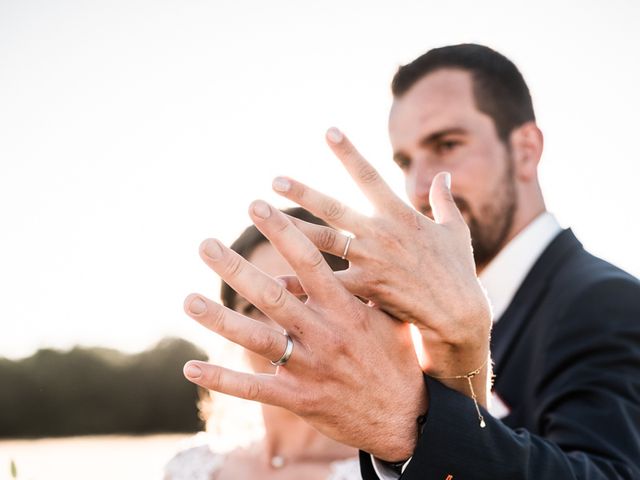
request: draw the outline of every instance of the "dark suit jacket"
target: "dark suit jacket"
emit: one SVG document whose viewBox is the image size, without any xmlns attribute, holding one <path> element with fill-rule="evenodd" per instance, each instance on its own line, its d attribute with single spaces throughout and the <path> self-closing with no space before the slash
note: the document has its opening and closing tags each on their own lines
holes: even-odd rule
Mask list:
<svg viewBox="0 0 640 480">
<path fill-rule="evenodd" d="M 569 229 L 556 237 L 534 265 L 492 333 L 492 353 L 496 366 L 495 390 L 512 411 L 500 421 L 483 412 L 488 426 L 481 430 L 472 400 L 425 376 L 430 401 L 426 424 L 411 461 L 401 478 L 405 480 L 553 480 L 640 479 L 640 282 L 635 278 L 585 251 Z M 368 455 L 361 451 L 361 467 L 364 480 L 377 478 Z"/>
</svg>

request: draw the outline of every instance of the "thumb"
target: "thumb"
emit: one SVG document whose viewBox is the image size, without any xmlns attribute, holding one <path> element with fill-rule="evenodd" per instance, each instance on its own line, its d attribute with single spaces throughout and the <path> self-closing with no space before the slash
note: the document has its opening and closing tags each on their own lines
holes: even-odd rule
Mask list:
<svg viewBox="0 0 640 480">
<path fill-rule="evenodd" d="M 429 194 L 429 200 L 433 213 L 435 222 L 439 224 L 445 224 L 453 222 L 465 221 L 456 205 L 451 192 L 451 174 L 448 172 L 440 172 L 434 178 L 432 182 Z"/>
</svg>

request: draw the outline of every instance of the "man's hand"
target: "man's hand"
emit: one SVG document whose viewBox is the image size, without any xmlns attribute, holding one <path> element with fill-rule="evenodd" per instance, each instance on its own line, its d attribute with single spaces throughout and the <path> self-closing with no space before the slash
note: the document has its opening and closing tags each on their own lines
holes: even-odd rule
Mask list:
<svg viewBox="0 0 640 480">
<path fill-rule="evenodd" d="M 374 214 L 370 217 L 359 214 L 340 202 L 291 179 L 280 177 L 273 181 L 275 191 L 307 209 L 337 229 L 351 232 L 354 236 L 347 245 L 348 237 L 334 229 L 310 224 L 297 219 L 291 219 L 320 250 L 342 257 L 346 249 L 350 268 L 335 274 L 353 294 L 367 299 L 396 318 L 416 325 L 420 330 L 429 360 L 427 372 L 442 377 L 460 375 L 476 369 L 488 361 L 491 321 L 490 306 L 476 276 L 469 231 L 450 193 L 451 174 L 443 172 L 434 177 L 429 198 L 435 215 L 433 220 L 421 214 L 398 198 L 375 170 L 340 131 L 332 127 L 327 133 L 328 144 L 374 207 Z M 304 288 L 295 277 L 285 277 L 287 288 L 294 293 L 301 294 Z M 446 382 L 469 395 L 467 381 Z M 481 376 L 486 379 L 488 369 Z"/>
<path fill-rule="evenodd" d="M 186 363 L 184 371 L 188 379 L 206 388 L 239 397 L 283 407 L 301 416 L 323 433 L 339 441 L 369 452 L 382 459 L 396 461 L 410 457 L 416 444 L 418 427 L 415 419 L 427 411 L 427 393 L 411 340 L 409 326 L 360 301 L 341 284 L 314 245 L 285 215 L 260 200 L 249 208 L 253 221 L 293 268 L 308 298 L 304 303 L 285 289 L 282 283 L 264 274 L 238 255 L 215 240 L 204 241 L 200 250 L 201 257 L 224 281 L 288 332 L 294 344 L 291 358 L 272 375 L 257 375 L 235 372 L 219 366 L 193 361 Z M 190 295 L 185 302 L 185 311 L 206 327 L 234 342 L 273 361 L 281 357 L 288 343 L 281 330 L 243 316 L 199 295 Z"/>
</svg>

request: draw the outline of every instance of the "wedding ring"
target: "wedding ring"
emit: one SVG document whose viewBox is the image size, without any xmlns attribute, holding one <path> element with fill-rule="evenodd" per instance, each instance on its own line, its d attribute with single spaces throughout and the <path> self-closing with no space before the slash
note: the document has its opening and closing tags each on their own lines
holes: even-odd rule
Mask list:
<svg viewBox="0 0 640 480">
<path fill-rule="evenodd" d="M 285 365 L 291 356 L 293 349 L 294 345 L 293 341 L 286 331 L 284 334 L 287 340 L 287 344 L 284 352 L 279 359 L 275 361 L 271 361 L 271 364 L 275 366 L 281 366 Z"/>
<path fill-rule="evenodd" d="M 349 235 L 345 235 L 347 239 L 345 247 L 341 257 L 343 260 L 347 260 L 346 259 L 351 242 L 353 238 L 353 237 Z"/>
</svg>

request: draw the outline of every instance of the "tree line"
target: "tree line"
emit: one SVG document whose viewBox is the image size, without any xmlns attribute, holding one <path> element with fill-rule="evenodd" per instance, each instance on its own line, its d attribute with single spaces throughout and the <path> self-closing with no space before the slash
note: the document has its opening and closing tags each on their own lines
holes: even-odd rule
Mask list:
<svg viewBox="0 0 640 480">
<path fill-rule="evenodd" d="M 121 433 L 136 434 L 163 432 L 191 432 L 201 430 L 204 425 L 198 415 L 197 405 L 199 394 L 198 388 L 183 377 L 182 368 L 186 361 L 192 359 L 206 360 L 206 353 L 191 343 L 180 339 L 166 338 L 149 350 L 136 354 L 126 354 L 113 349 L 77 347 L 65 352 L 43 348 L 30 357 L 16 361 L 0 358 L 0 437 L 31 437 Z"/>
</svg>

